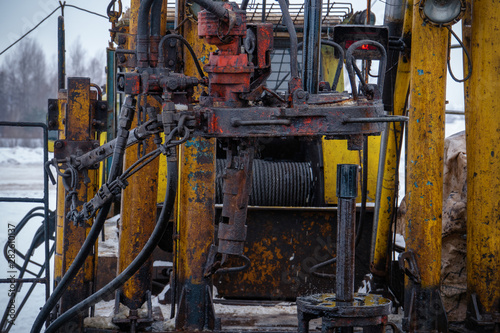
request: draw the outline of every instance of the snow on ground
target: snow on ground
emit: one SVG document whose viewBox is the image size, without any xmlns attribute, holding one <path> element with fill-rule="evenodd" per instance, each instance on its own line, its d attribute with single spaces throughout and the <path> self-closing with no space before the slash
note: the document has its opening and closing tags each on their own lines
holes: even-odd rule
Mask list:
<svg viewBox="0 0 500 333">
<path fill-rule="evenodd" d="M 43 198 L 43 150 L 39 148 L 29 148 L 17 147 L 15 148 L 0 148 L 0 197 L 20 197 Z M 0 202 L 1 221 L 0 226 L 0 278 L 10 278 L 11 271 L 3 254 L 3 247 L 7 240 L 9 223 L 16 226 L 31 208 L 42 206 L 36 203 Z M 45 303 L 45 286 L 40 284 L 35 287 L 29 301 L 22 310 L 10 332 L 15 333 L 24 333 L 29 332 L 40 307 Z M 42 224 L 42 217 L 36 217 L 31 220 L 15 239 L 15 248 L 22 253 L 26 253 L 34 234 Z M 0 316 L 2 316 L 6 308 L 10 284 L 0 284 Z M 33 255 L 32 260 L 39 263 L 44 262 L 44 249 L 41 245 Z M 49 186 L 49 208 L 53 210 L 55 206 L 55 186 Z M 19 308 L 22 299 L 31 284 L 25 284 L 16 298 L 16 308 Z M 31 263 L 27 268 L 38 273 L 40 268 Z M 16 259 L 16 263 L 23 264 L 19 255 Z M 34 276 L 27 274 L 24 278 L 33 278 Z M 19 273 L 15 271 L 14 275 L 19 278 Z"/>
</svg>

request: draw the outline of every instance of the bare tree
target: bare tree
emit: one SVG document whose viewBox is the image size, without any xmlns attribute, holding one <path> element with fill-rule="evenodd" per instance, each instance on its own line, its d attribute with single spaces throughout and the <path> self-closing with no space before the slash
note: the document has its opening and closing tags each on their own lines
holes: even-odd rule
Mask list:
<svg viewBox="0 0 500 333">
<path fill-rule="evenodd" d="M 47 100 L 50 96 L 51 90 L 47 80 L 47 71 L 45 59 L 45 55 L 40 45 L 35 40 L 29 39 L 25 39 L 15 50 L 15 52 L 7 56 L 0 70 L 3 83 L 1 92 L 4 109 L 2 119 L 10 121 L 20 121 L 45 122 L 46 116 Z M 24 136 L 31 137 L 39 134 L 32 131 L 24 131 L 8 129 L 3 129 L 2 133 L 15 137 Z"/>
<path fill-rule="evenodd" d="M 69 57 L 69 66 L 67 72 L 69 76 L 86 77 L 90 77 L 91 82 L 101 85 L 104 83 L 104 55 L 100 56 L 98 52 L 93 58 L 88 57 L 85 49 L 81 42 L 79 36 L 72 45 L 68 53 Z"/>
</svg>

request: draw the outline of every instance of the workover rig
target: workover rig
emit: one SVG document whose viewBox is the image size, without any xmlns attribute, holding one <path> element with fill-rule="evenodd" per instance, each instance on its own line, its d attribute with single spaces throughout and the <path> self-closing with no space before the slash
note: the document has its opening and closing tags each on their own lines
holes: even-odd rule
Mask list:
<svg viewBox="0 0 500 333">
<path fill-rule="evenodd" d="M 443 160 L 446 72 L 451 26 L 462 19 L 465 83 L 465 111 L 467 131 L 467 310 L 461 331 L 500 331 L 500 112 L 494 108 L 499 104 L 500 50 L 500 2 L 484 0 L 387 0 L 384 26 L 373 26 L 373 16 L 363 12 L 353 13 L 350 4 L 309 0 L 299 6 L 280 0 L 276 3 L 220 2 L 209 0 L 176 1 L 175 9 L 164 0 L 132 0 L 128 19 L 121 18 L 121 1 L 112 1 L 108 8 L 112 41 L 107 50 L 107 80 L 105 96 L 88 78 L 64 77 L 64 29 L 60 19 L 59 98 L 48 102 L 48 130 L 55 130 L 54 159 L 46 163 L 48 177 L 57 170 L 57 209 L 54 214 L 45 209 L 46 221 L 35 245 L 45 240 L 45 272 L 49 272 L 49 240 L 55 232 L 54 278 L 42 273 L 31 279 L 20 277 L 16 283 L 41 282 L 53 287 L 30 332 L 75 332 L 128 332 L 167 331 L 163 325 L 170 315 L 171 331 L 293 331 L 352 332 L 356 327 L 365 331 L 448 332 L 451 326 L 440 297 Z M 393 242 L 393 224 L 397 207 L 398 167 L 405 125 L 407 129 L 406 232 L 404 249 Z M 113 261 L 99 255 L 97 242 L 107 218 L 120 213 L 119 252 Z M 109 328 L 93 326 L 88 317 L 97 316 L 94 305 L 104 299 L 116 301 Z M 244 308 L 238 319 L 225 317 L 220 305 Z M 371 290 L 355 292 L 365 273 L 374 275 Z M 164 288 L 169 289 L 161 301 L 169 306 L 170 313 L 161 312 L 153 299 Z M 272 316 L 267 313 L 278 303 L 288 302 L 288 312 Z M 403 307 L 402 327 L 388 320 L 388 316 Z M 257 314 L 250 309 L 263 306 L 268 310 Z M 3 315 L 2 331 L 11 328 Z"/>
</svg>

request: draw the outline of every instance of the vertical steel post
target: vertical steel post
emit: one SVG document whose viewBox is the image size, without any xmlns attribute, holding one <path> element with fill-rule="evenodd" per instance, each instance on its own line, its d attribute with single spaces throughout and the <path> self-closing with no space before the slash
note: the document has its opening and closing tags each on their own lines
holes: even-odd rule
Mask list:
<svg viewBox="0 0 500 333">
<path fill-rule="evenodd" d="M 55 148 L 59 149 L 72 143 L 77 144 L 83 141 L 90 141 L 95 139 L 95 133 L 91 126 L 92 122 L 90 80 L 89 78 L 69 78 L 66 111 L 64 115 L 65 123 L 65 141 L 55 142 Z M 85 239 L 92 222 L 88 221 L 82 226 L 74 224 L 66 215 L 73 200 L 60 201 L 67 193 L 62 186 L 58 186 L 58 233 L 63 233 L 57 235 L 58 243 L 59 257 L 56 261 L 56 274 L 64 275 L 77 255 Z M 91 295 L 93 291 L 95 268 L 95 255 L 97 255 L 97 244 L 93 255 L 89 255 L 82 268 L 61 298 L 59 304 L 59 313 L 63 313 L 87 297 Z M 96 194 L 98 183 L 98 172 L 94 170 L 88 170 L 88 177 L 91 181 L 87 185 L 80 181 L 74 190 L 76 191 L 76 209 L 80 211 L 84 202 L 86 202 Z M 87 316 L 83 312 L 74 321 L 74 327 L 83 328 L 83 318 Z M 81 180 L 83 175 L 79 174 Z M 73 154 L 78 154 L 76 150 Z"/>
<path fill-rule="evenodd" d="M 500 178 L 500 113 L 498 109 L 500 102 L 500 83 L 498 79 L 500 72 L 500 41 L 494 32 L 500 29 L 500 3 L 483 0 L 475 0 L 473 4 L 472 17 L 471 52 L 473 69 L 468 88 L 468 101 L 466 105 L 467 185 L 467 271 L 468 307 L 467 319 L 470 326 L 479 331 L 486 331 L 486 324 L 497 333 L 500 329 Z"/>
<path fill-rule="evenodd" d="M 397 198 L 397 190 L 399 167 L 399 161 L 401 150 L 401 138 L 403 127 L 401 123 L 388 123 L 382 138 L 382 142 L 386 149 L 381 148 L 381 152 L 385 150 L 385 159 L 380 160 L 377 184 L 377 193 L 374 217 L 374 231 L 376 231 L 376 239 L 374 242 L 372 273 L 376 276 L 383 278 L 386 274 L 389 260 L 390 260 L 388 248 L 391 235 L 391 224 L 395 213 L 394 209 Z M 407 112 L 405 108 L 410 80 L 410 56 L 409 52 L 405 51 L 399 54 L 399 59 L 397 63 L 397 71 L 394 84 L 392 85 L 392 78 L 386 77 L 384 91 L 384 99 L 386 94 L 390 94 L 392 90 L 385 90 L 386 86 L 393 86 L 393 97 L 386 99 L 384 103 L 391 108 L 392 114 L 397 115 L 403 115 Z M 408 0 L 407 7 L 405 15 L 402 35 L 404 40 L 409 42 L 411 35 L 413 8 L 413 0 Z M 386 8 L 393 7 L 388 4 Z M 400 0 L 393 0 L 396 2 Z"/>
<path fill-rule="evenodd" d="M 305 6 L 304 20 L 303 55 L 303 75 L 304 89 L 310 93 L 314 94 L 318 93 L 319 85 L 319 79 L 321 39 L 322 4 L 322 0 L 307 0 Z"/>
<path fill-rule="evenodd" d="M 116 109 L 116 91 L 115 87 L 116 73 L 116 54 L 114 48 L 108 47 L 106 50 L 107 65 L 106 67 L 107 71 L 106 80 L 106 87 L 107 109 L 107 143 L 114 139 L 115 135 L 116 127 L 115 125 L 116 121 L 115 119 L 116 115 L 115 111 Z M 108 175 L 109 173 L 112 158 L 107 158 L 107 165 L 105 175 Z"/>
<path fill-rule="evenodd" d="M 121 221 L 118 272 L 122 272 L 135 258 L 147 242 L 154 228 L 156 219 L 156 201 L 158 186 L 158 159 L 154 159 L 129 179 L 129 184 L 126 190 L 122 192 L 121 211 Z M 121 288 L 120 302 L 127 306 L 132 310 L 138 310 L 146 300 L 147 292 L 152 290 L 152 259 L 148 258 L 143 265 Z M 149 153 L 156 148 L 152 138 L 150 137 L 137 146 L 126 150 L 124 160 L 124 170 L 129 167 L 145 154 Z M 133 122 L 133 127 L 138 126 L 146 120 L 146 107 L 161 107 L 160 103 L 151 98 L 141 95 L 138 99 L 136 116 Z M 137 16 L 133 18 L 131 14 L 130 26 L 130 34 L 137 34 Z M 132 1 L 131 13 L 137 14 L 138 2 Z"/>
<path fill-rule="evenodd" d="M 204 271 L 210 248 L 214 244 L 215 194 L 215 139 L 194 138 L 182 145 L 180 160 L 180 190 L 178 200 L 178 228 L 179 237 L 177 253 L 177 267 L 179 298 L 179 307 L 176 319 L 176 329 L 195 330 L 214 329 L 214 320 L 211 295 L 211 278 L 204 278 Z"/>
<path fill-rule="evenodd" d="M 65 89 L 66 72 L 65 65 L 65 37 L 64 20 L 64 16 L 59 16 L 58 19 L 58 90 Z"/>
<path fill-rule="evenodd" d="M 337 186 L 338 208 L 337 247 L 336 280 L 336 300 L 338 306 L 345 305 L 353 302 L 354 294 L 355 253 L 355 231 L 357 187 L 358 179 L 358 165 L 350 164 L 339 164 L 337 167 Z"/>
<path fill-rule="evenodd" d="M 215 155 L 216 139 L 197 138 L 188 141 L 179 148 L 179 178 L 178 203 L 176 227 L 177 235 L 174 245 L 174 292 L 179 305 L 175 323 L 176 329 L 195 330 L 213 329 L 214 323 L 214 318 L 211 295 L 212 278 L 205 278 L 203 270 L 207 260 L 210 247 L 214 244 L 215 194 Z M 188 19 L 181 27 L 182 34 L 190 44 L 199 58 L 203 58 L 202 64 L 208 62 L 209 54 L 217 49 L 214 45 L 206 44 L 204 39 L 198 38 L 197 24 Z M 183 60 L 185 64 L 184 74 L 192 76 L 198 76 L 194 62 L 186 51 Z M 185 17 L 185 0 L 180 0 L 177 5 L 178 11 L 177 21 L 182 22 Z M 199 96 L 203 88 L 195 87 L 195 96 Z"/>
<path fill-rule="evenodd" d="M 442 216 L 444 133 L 445 111 L 446 71 L 448 36 L 447 28 L 439 28 L 424 23 L 419 11 L 419 2 L 414 1 L 413 6 L 412 44 L 411 55 L 411 104 L 409 112 L 408 137 L 408 177 L 406 197 L 407 201 L 406 251 L 414 254 L 415 262 L 409 263 L 420 271 L 420 277 L 413 275 L 405 281 L 405 328 L 412 332 L 447 332 L 447 320 L 439 293 L 439 288 L 441 273 L 441 242 Z"/>
</svg>

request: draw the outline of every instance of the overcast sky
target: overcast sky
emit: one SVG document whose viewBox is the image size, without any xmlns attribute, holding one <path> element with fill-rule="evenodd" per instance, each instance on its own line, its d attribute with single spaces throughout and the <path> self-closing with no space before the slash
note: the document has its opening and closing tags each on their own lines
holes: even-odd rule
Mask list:
<svg viewBox="0 0 500 333">
<path fill-rule="evenodd" d="M 60 4 L 55 0 L 0 0 L 0 51 L 4 49 L 26 32 L 32 28 L 55 9 Z M 98 54 L 105 58 L 105 50 L 108 44 L 110 23 L 105 19 L 67 6 L 65 10 L 66 50 L 70 50 L 73 44 L 78 38 L 84 46 L 89 57 Z M 48 66 L 57 64 L 57 18 L 61 13 L 60 9 L 28 36 L 37 40 L 42 44 L 48 60 Z M 463 109 L 462 85 L 454 84 L 449 77 L 447 88 L 450 109 Z M 83 1 L 67 0 L 67 3 L 99 13 L 106 16 L 106 10 L 109 0 L 87 0 Z M 376 15 L 377 19 L 376 24 L 383 24 L 383 19 L 385 2 L 372 0 L 373 5 L 372 10 Z M 452 51 L 453 67 L 456 76 L 461 77 L 462 70 L 461 65 L 461 51 L 457 49 Z M 366 0 L 352 0 L 354 11 L 366 9 Z M 13 51 L 16 45 L 0 57 L 0 63 L 4 57 Z M 130 0 L 122 0 L 124 9 L 130 5 Z M 460 28 L 458 23 L 455 30 Z M 299 0 L 291 0 L 296 3 Z"/>
</svg>

